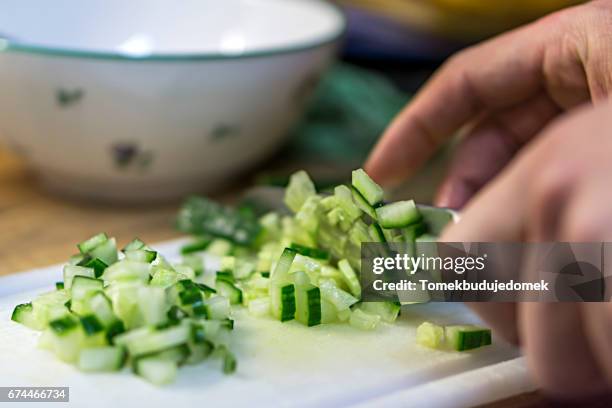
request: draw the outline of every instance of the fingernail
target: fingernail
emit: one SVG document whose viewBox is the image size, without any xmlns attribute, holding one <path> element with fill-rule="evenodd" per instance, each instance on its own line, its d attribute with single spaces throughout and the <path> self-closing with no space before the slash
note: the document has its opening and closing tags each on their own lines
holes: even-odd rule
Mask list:
<svg viewBox="0 0 612 408">
<path fill-rule="evenodd" d="M 435 201 L 435 206 L 457 209 L 462 208 L 468 200 L 470 196 L 470 191 L 464 183 L 459 183 L 456 182 L 452 183 L 447 183 L 442 186 Z"/>
</svg>

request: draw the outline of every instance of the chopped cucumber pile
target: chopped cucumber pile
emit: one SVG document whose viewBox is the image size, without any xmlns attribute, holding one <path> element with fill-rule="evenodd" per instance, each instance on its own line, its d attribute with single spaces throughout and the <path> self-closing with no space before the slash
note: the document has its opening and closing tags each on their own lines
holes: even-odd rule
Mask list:
<svg viewBox="0 0 612 408">
<path fill-rule="evenodd" d="M 131 242 L 119 254 L 114 238 L 109 238 L 104 234 L 99 234 L 77 245 L 81 254 L 73 256 L 64 269 L 64 281 L 57 283 L 55 291 L 40 295 L 30 303 L 19 305 L 14 309 L 12 320 L 42 332 L 39 346 L 53 352 L 60 359 L 86 372 L 113 372 L 129 366 L 135 374 L 156 385 L 170 383 L 176 378 L 178 367 L 184 364 L 198 364 L 214 354 L 222 359 L 224 373 L 232 373 L 236 368 L 236 360 L 227 347 L 227 335 L 233 328 L 230 305 L 242 302 L 242 292 L 234 286 L 233 281 L 222 276 L 217 277 L 215 289 L 199 282 L 197 277 L 203 270 L 201 259 L 199 267 L 189 255 L 183 265 L 172 265 L 138 238 Z"/>
<path fill-rule="evenodd" d="M 448 349 L 459 351 L 465 351 L 478 348 L 492 344 L 491 334 L 491 330 L 483 327 L 472 325 L 451 325 L 443 327 L 429 322 L 423 322 L 417 329 L 416 340 L 418 344 L 430 348 L 443 350 Z"/>
<path fill-rule="evenodd" d="M 269 316 L 282 322 L 294 320 L 308 327 L 326 323 L 345 323 L 362 330 L 374 330 L 381 322 L 393 323 L 400 312 L 400 304 L 392 303 L 361 302 L 362 289 L 359 277 L 361 265 L 361 244 L 365 242 L 414 242 L 430 233 L 414 201 L 383 202 L 383 190 L 361 168 L 352 172 L 351 185 L 339 185 L 333 189 L 333 194 L 319 194 L 307 173 L 300 171 L 292 175 L 285 191 L 284 202 L 292 215 L 283 215 L 279 212 L 270 212 L 257 219 L 252 212 L 226 209 L 201 197 L 188 199 L 179 213 L 178 222 L 179 230 L 197 235 L 195 241 L 184 247 L 182 252 L 193 254 L 203 250 L 222 256 L 221 272 L 217 276 L 217 289 L 234 304 L 243 303 L 252 315 L 260 317 Z"/>
<path fill-rule="evenodd" d="M 195 235 L 194 241 L 180 249 L 184 260 L 179 264 L 172 264 L 137 238 L 118 252 L 115 239 L 99 234 L 79 244 L 79 254 L 71 257 L 63 272 L 63 282 L 57 282 L 55 291 L 40 295 L 30 303 L 17 305 L 11 319 L 41 333 L 40 346 L 53 352 L 61 359 L 86 372 L 110 372 L 129 366 L 135 374 L 156 385 L 173 382 L 182 364 L 197 364 L 212 356 L 220 357 L 224 374 L 234 372 L 238 363 L 226 344 L 233 328 L 232 307 L 245 307 L 251 315 L 285 322 L 293 320 L 307 327 L 332 323 L 346 324 L 361 330 L 374 330 L 382 323 L 393 323 L 400 313 L 400 304 L 395 302 L 363 302 L 360 278 L 361 244 L 367 242 L 400 242 L 413 244 L 436 239 L 424 221 L 420 210 L 412 200 L 385 204 L 382 190 L 362 169 L 353 172 L 351 186 L 338 185 L 331 194 L 319 194 L 304 171 L 292 175 L 284 199 L 292 215 L 271 212 L 258 217 L 248 208 L 227 208 L 201 197 L 190 198 L 181 209 L 178 219 L 179 230 Z M 432 348 L 448 347 L 462 351 L 491 344 L 490 330 L 472 326 L 448 326 L 444 328 L 427 323 L 419 327 L 416 338 L 419 343 Z M 212 276 L 204 273 L 203 252 L 221 257 L 220 269 Z"/>
</svg>

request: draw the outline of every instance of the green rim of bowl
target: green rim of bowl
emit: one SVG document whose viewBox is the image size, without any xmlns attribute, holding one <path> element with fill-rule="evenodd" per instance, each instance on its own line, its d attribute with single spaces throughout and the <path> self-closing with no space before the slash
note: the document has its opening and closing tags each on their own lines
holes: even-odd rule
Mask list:
<svg viewBox="0 0 612 408">
<path fill-rule="evenodd" d="M 258 50 L 236 54 L 215 52 L 207 53 L 161 54 L 153 54 L 140 56 L 116 52 L 98 51 L 90 51 L 78 49 L 48 47 L 24 43 L 6 38 L 0 37 L 0 54 L 12 52 L 50 56 L 86 59 L 129 61 L 137 62 L 160 61 L 168 62 L 222 60 L 235 60 L 282 55 L 310 50 L 334 43 L 341 39 L 347 30 L 347 18 L 343 9 L 336 4 L 324 2 L 320 3 L 334 10 L 340 19 L 338 30 L 333 34 L 314 41 L 305 42 L 290 46 Z"/>
</svg>

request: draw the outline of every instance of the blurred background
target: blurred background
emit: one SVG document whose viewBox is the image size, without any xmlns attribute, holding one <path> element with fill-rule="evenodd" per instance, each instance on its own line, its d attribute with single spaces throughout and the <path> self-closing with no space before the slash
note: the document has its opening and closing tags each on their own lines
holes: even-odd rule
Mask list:
<svg viewBox="0 0 612 408">
<path fill-rule="evenodd" d="M 337 0 L 347 19 L 347 29 L 339 48 L 339 58 L 315 81 L 316 87 L 302 113 L 274 153 L 216 186 L 210 195 L 222 201 L 235 202 L 247 188 L 256 185 L 284 185 L 292 171 L 306 168 L 322 188 L 344 181 L 353 169 L 361 166 L 368 153 L 388 123 L 436 68 L 455 51 L 558 9 L 580 3 L 575 0 L 525 0 L 503 1 L 477 0 Z M 0 274 L 60 261 L 73 251 L 71 244 L 100 231 L 106 231 L 122 240 L 137 236 L 151 243 L 177 236 L 173 222 L 181 197 L 176 197 L 164 202 L 149 200 L 137 205 L 74 198 L 47 192 L 37 184 L 37 177 L 23 157 L 18 137 L 0 146 Z M 395 194 L 425 203 L 430 201 L 438 181 L 443 176 L 448 149 L 443 149 L 424 171 Z M 129 145 L 112 147 L 120 172 L 134 159 L 145 168 L 151 157 Z M 66 106 L 83 97 L 77 90 L 57 94 L 59 105 Z M 231 125 L 215 128 L 215 135 L 222 137 L 233 132 Z M 36 81 L 30 81 L 29 94 L 36 94 Z M 4 28 L 0 24 L 0 50 Z M 86 118 L 81 115 L 82 125 L 86 127 Z M 26 112 L 29 106 L 20 106 Z"/>
</svg>

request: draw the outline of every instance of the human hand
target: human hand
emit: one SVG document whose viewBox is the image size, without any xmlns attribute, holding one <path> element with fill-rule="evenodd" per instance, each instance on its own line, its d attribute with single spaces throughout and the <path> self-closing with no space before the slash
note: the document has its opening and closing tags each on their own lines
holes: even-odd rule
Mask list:
<svg viewBox="0 0 612 408">
<path fill-rule="evenodd" d="M 416 172 L 444 142 L 460 130 L 464 129 L 464 136 L 438 195 L 437 205 L 459 208 L 506 165 L 518 150 L 563 111 L 589 101 L 598 103 L 606 98 L 612 85 L 612 0 L 592 2 L 555 13 L 534 23 L 463 51 L 453 57 L 440 69 L 389 127 L 367 161 L 366 170 L 374 179 L 384 185 L 392 185 L 404 180 Z"/>
<path fill-rule="evenodd" d="M 480 191 L 463 210 L 460 222 L 449 227 L 441 237 L 441 241 L 454 242 L 544 241 L 585 242 L 612 241 L 612 190 L 610 186 L 612 173 L 612 102 L 595 107 L 585 107 L 552 124 L 518 154 L 511 164 L 504 169 L 497 178 Z M 521 343 L 533 374 L 544 389 L 562 397 L 569 397 L 603 392 L 612 389 L 612 303 L 545 303 L 525 302 L 514 304 L 482 304 L 474 303 L 470 305 L 499 333 L 507 338 Z"/>
</svg>

